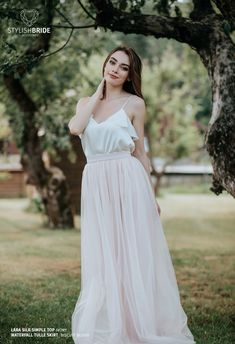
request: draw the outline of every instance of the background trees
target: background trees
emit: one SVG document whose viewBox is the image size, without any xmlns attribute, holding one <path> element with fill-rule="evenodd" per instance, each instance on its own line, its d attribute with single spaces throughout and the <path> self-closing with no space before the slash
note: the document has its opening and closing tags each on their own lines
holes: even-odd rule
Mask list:
<svg viewBox="0 0 235 344">
<path fill-rule="evenodd" d="M 89 2 L 96 15 L 96 23 L 100 26 L 107 28 L 113 31 L 120 31 L 126 33 L 135 33 L 153 36 L 157 39 L 163 37 L 170 38 L 187 44 L 196 51 L 208 72 L 211 85 L 213 109 L 205 139 L 206 146 L 211 158 L 214 171 L 213 180 L 213 190 L 217 195 L 225 189 L 235 197 L 235 174 L 235 134 L 234 130 L 235 124 L 235 96 L 235 66 L 234 62 L 235 50 L 232 34 L 235 28 L 235 3 L 229 0 L 193 0 L 189 7 L 183 9 L 178 1 L 153 0 L 153 7 L 157 13 L 149 14 L 149 7 L 144 7 L 149 2 L 123 1 L 119 2 L 107 0 L 90 0 Z"/>
<path fill-rule="evenodd" d="M 65 32 L 59 30 L 57 34 L 41 34 L 30 40 L 26 35 L 7 34 L 7 28 L 17 21 L 11 19 L 19 18 L 20 7 L 14 9 L 13 14 L 7 10 L 9 4 L 5 3 L 5 9 L 1 11 L 4 19 L 1 23 L 2 29 L 5 34 L 3 45 L 5 49 L 1 57 L 2 63 L 1 67 L 3 76 L 1 88 L 6 106 L 6 112 L 18 146 L 21 151 L 21 162 L 28 175 L 28 182 L 36 187 L 40 195 L 48 221 L 48 226 L 59 228 L 65 228 L 74 226 L 70 200 L 70 194 L 65 176 L 61 170 L 52 166 L 47 166 L 43 160 L 43 151 L 47 151 L 52 156 L 58 155 L 58 150 L 70 148 L 67 122 L 66 118 L 72 116 L 68 111 L 72 109 L 71 96 L 75 91 L 70 91 L 79 80 L 79 73 L 76 78 L 74 73 L 79 72 L 80 64 L 85 65 L 87 58 L 92 50 L 86 46 L 86 40 L 92 33 L 87 32 L 87 36 L 73 44 L 71 49 L 59 54 L 60 46 L 67 38 Z M 42 13 L 41 26 L 51 26 L 53 21 L 56 23 L 54 3 L 50 2 L 46 3 L 38 1 L 38 11 Z M 69 59 L 71 51 L 75 53 L 73 59 Z M 99 37 L 93 47 L 99 46 Z M 79 52 L 79 60 L 75 54 Z M 54 52 L 58 52 L 55 59 Z"/>
<path fill-rule="evenodd" d="M 196 61 L 195 53 L 191 52 L 187 47 L 183 47 L 178 51 L 178 46 L 174 47 L 174 44 L 168 43 L 160 58 L 154 58 L 154 61 L 145 65 L 144 78 L 144 90 L 148 91 L 144 95 L 148 105 L 148 113 L 145 132 L 148 138 L 150 155 L 153 169 L 152 174 L 156 176 L 155 191 L 157 195 L 160 185 L 160 181 L 165 172 L 166 166 L 183 157 L 190 157 L 193 162 L 202 161 L 204 154 L 205 156 L 203 137 L 207 127 L 203 125 L 203 121 L 196 118 L 199 116 L 208 120 L 210 113 L 204 106 L 203 100 L 207 102 L 209 98 L 209 85 L 201 64 Z M 157 170 L 153 162 L 153 157 L 162 157 L 164 162 L 161 169 Z"/>
<path fill-rule="evenodd" d="M 38 0 L 34 4 L 40 15 L 36 26 L 49 26 L 53 29 L 51 35 L 40 35 L 33 37 L 7 33 L 8 26 L 22 26 L 19 15 L 21 7 L 13 1 L 3 1 L 0 9 L 2 36 L 2 53 L 0 57 L 0 64 L 3 77 L 0 87 L 2 96 L 1 100 L 5 105 L 3 112 L 7 115 L 16 140 L 21 151 L 23 164 L 29 175 L 29 180 L 36 185 L 40 193 L 51 225 L 64 227 L 73 225 L 69 202 L 69 193 L 63 173 L 58 174 L 58 170 L 46 168 L 42 156 L 44 149 L 55 157 L 61 149 L 67 149 L 72 158 L 71 146 L 67 125 L 69 119 L 74 113 L 77 99 L 86 94 L 93 92 L 101 76 L 100 67 L 107 52 L 115 45 L 126 43 L 134 47 L 144 60 L 144 93 L 148 107 L 146 131 L 150 141 L 150 153 L 168 157 L 168 161 L 190 154 L 197 159 L 204 145 L 203 137 L 209 123 L 205 142 L 214 167 L 214 176 L 213 191 L 218 193 L 225 189 L 234 196 L 234 69 L 233 19 L 234 13 L 234 5 L 228 1 L 113 1 L 79 1 L 47 2 Z M 212 103 L 210 99 L 208 79 L 210 81 L 212 93 Z M 29 1 L 24 1 L 24 9 L 32 6 Z M 210 120 L 211 103 L 213 104 L 212 115 Z M 199 57 L 206 68 L 199 62 Z M 204 74 L 207 68 L 208 77 Z"/>
</svg>

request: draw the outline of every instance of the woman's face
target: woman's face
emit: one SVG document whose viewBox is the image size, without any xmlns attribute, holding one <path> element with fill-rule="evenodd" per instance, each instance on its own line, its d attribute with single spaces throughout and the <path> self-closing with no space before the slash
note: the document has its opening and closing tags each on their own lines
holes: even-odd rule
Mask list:
<svg viewBox="0 0 235 344">
<path fill-rule="evenodd" d="M 111 55 L 105 66 L 104 73 L 104 77 L 106 81 L 114 86 L 118 86 L 124 84 L 128 77 L 130 68 L 130 63 L 128 55 L 125 52 L 121 51 L 117 51 Z"/>
</svg>

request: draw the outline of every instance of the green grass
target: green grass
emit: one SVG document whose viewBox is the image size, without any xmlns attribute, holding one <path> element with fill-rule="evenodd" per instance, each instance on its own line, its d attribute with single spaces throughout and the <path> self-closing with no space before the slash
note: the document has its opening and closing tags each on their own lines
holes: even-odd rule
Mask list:
<svg viewBox="0 0 235 344">
<path fill-rule="evenodd" d="M 79 293 L 80 283 L 80 246 L 79 217 L 75 217 L 77 229 L 65 231 L 61 230 L 49 230 L 43 227 L 43 218 L 38 214 L 24 212 L 28 202 L 22 198 L 18 200 L 0 200 L 0 253 L 1 265 L 0 269 L 1 277 L 0 313 L 1 317 L 1 344 L 56 343 L 73 343 L 71 336 L 71 316 Z M 203 194 L 166 194 L 158 200 L 162 210 L 161 217 L 176 273 L 183 307 L 188 317 L 188 325 L 195 337 L 197 344 L 231 344 L 235 342 L 233 334 L 234 325 L 232 321 L 234 312 L 234 304 L 232 299 L 234 276 L 234 238 L 235 206 L 232 197 L 225 195 L 218 196 Z M 39 337 L 10 338 L 11 328 L 52 328 L 59 329 L 64 334 L 55 338 Z"/>
</svg>

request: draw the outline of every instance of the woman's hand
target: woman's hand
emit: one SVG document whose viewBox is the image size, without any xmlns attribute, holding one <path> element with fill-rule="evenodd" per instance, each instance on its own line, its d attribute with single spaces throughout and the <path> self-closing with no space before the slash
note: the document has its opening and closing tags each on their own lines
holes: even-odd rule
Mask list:
<svg viewBox="0 0 235 344">
<path fill-rule="evenodd" d="M 93 93 L 93 97 L 95 97 L 98 101 L 98 99 L 101 100 L 103 96 L 104 88 L 105 88 L 106 82 L 105 78 L 103 78 L 97 88 L 94 94 Z"/>
</svg>

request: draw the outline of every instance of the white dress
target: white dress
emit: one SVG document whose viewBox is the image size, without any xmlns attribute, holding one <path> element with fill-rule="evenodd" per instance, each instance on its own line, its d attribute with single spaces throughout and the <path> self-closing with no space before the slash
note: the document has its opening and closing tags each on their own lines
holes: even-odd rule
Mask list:
<svg viewBox="0 0 235 344">
<path fill-rule="evenodd" d="M 81 290 L 72 315 L 72 336 L 75 344 L 195 344 L 193 336 L 187 325 L 187 317 L 181 305 L 179 292 L 172 262 L 159 215 L 157 211 L 155 197 L 147 174 L 141 162 L 131 154 L 135 148 L 135 140 L 139 139 L 135 129 L 124 109 L 125 102 L 122 108 L 107 119 L 99 123 L 91 116 L 87 126 L 80 136 L 87 163 L 83 171 L 81 197 Z"/>
</svg>

